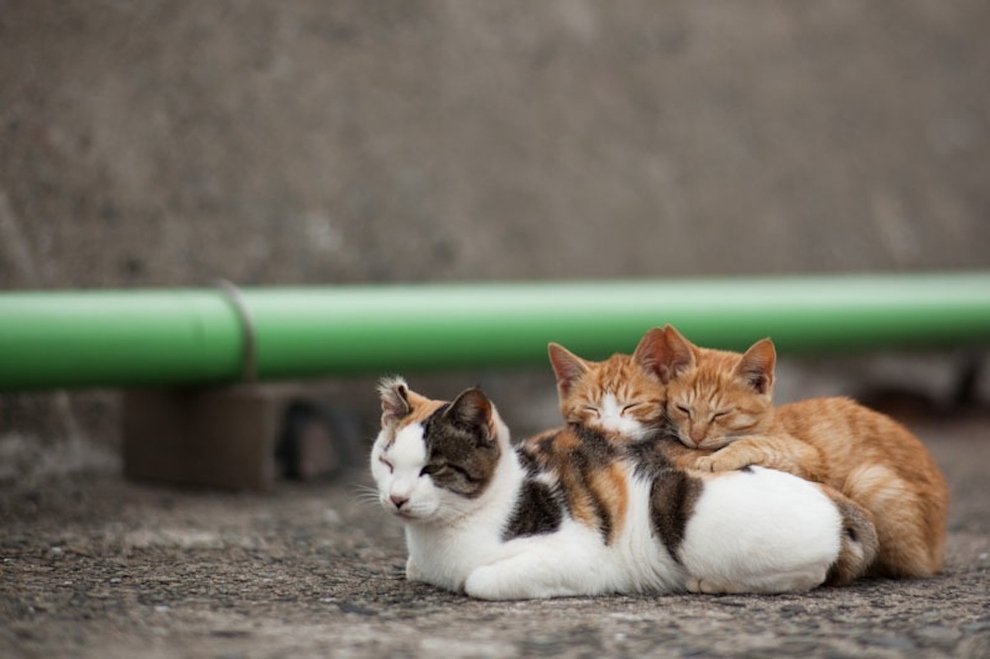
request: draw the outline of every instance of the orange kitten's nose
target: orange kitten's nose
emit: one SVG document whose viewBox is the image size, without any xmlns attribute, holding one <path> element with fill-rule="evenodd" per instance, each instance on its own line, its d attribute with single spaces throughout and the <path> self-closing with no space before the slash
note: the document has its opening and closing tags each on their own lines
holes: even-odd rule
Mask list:
<svg viewBox="0 0 990 659">
<path fill-rule="evenodd" d="M 397 509 L 401 509 L 408 501 L 408 497 L 403 497 L 396 495 L 391 495 L 390 500 Z"/>
</svg>

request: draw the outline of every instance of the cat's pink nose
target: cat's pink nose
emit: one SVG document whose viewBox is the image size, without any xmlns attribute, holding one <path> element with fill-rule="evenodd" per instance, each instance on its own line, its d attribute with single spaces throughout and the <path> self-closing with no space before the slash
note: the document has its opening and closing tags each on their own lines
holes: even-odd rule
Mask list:
<svg viewBox="0 0 990 659">
<path fill-rule="evenodd" d="M 404 497 L 396 495 L 391 495 L 390 500 L 397 509 L 401 509 L 408 501 L 408 497 Z"/>
</svg>

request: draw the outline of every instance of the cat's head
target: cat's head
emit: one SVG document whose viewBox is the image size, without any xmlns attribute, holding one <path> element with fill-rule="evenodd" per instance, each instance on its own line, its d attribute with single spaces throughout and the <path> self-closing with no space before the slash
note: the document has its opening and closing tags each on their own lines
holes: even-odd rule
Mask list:
<svg viewBox="0 0 990 659">
<path fill-rule="evenodd" d="M 377 486 L 381 504 L 388 511 L 407 522 L 450 521 L 469 513 L 488 488 L 502 454 L 509 446 L 508 431 L 490 400 L 477 388 L 467 389 L 451 402 L 432 400 L 411 390 L 402 378 L 382 380 L 379 388 L 382 409 L 381 428 L 371 452 L 371 470 Z"/>
<path fill-rule="evenodd" d="M 645 334 L 633 355 L 616 354 L 603 361 L 597 362 L 583 359 L 556 343 L 549 344 L 548 349 L 550 360 L 556 377 L 560 408 L 565 422 L 579 424 L 601 432 L 612 438 L 627 441 L 639 441 L 652 438 L 663 428 L 665 390 L 656 372 L 657 363 L 655 356 L 656 343 L 662 336 L 662 330 L 657 328 Z"/>
<path fill-rule="evenodd" d="M 664 339 L 656 352 L 658 363 L 657 371 L 667 386 L 667 415 L 682 443 L 691 448 L 717 449 L 742 436 L 760 433 L 770 422 L 776 353 L 771 339 L 764 339 L 754 344 L 744 353 L 708 349 L 697 347 L 668 324 L 664 329 Z"/>
</svg>

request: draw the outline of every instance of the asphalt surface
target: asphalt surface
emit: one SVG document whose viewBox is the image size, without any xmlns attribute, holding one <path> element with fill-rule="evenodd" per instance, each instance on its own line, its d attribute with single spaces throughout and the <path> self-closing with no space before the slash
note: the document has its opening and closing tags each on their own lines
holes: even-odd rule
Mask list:
<svg viewBox="0 0 990 659">
<path fill-rule="evenodd" d="M 360 494 L 371 481 L 362 472 L 343 482 L 308 485 L 282 483 L 270 494 L 223 493 L 126 482 L 113 473 L 66 476 L 33 483 L 7 483 L 0 492 L 0 657 L 378 657 L 641 656 L 990 657 L 990 439 L 986 420 L 956 421 L 918 429 L 945 472 L 953 493 L 946 570 L 936 578 L 916 581 L 870 580 L 843 589 L 820 589 L 807 594 L 771 596 L 721 596 L 605 597 L 502 603 L 480 602 L 403 579 L 404 543 L 399 525 Z"/>
</svg>

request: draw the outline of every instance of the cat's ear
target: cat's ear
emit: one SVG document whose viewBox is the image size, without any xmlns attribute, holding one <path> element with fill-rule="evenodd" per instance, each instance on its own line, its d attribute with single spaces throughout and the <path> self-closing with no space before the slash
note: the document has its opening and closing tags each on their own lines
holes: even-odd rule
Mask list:
<svg viewBox="0 0 990 659">
<path fill-rule="evenodd" d="M 664 329 L 659 327 L 654 327 L 643 335 L 633 354 L 633 360 L 646 371 L 661 377 L 660 367 L 664 360 L 666 352 L 666 341 Z"/>
<path fill-rule="evenodd" d="M 677 376 L 696 364 L 695 346 L 676 330 L 673 326 L 668 324 L 663 328 L 663 340 L 659 340 L 655 346 L 656 364 L 656 372 L 664 384 L 668 383 Z"/>
<path fill-rule="evenodd" d="M 551 342 L 548 346 L 548 352 L 550 361 L 556 377 L 558 392 L 561 400 L 569 394 L 574 384 L 586 373 L 589 368 L 587 362 L 558 344 Z"/>
<path fill-rule="evenodd" d="M 751 346 L 744 354 L 736 370 L 737 375 L 749 386 L 761 395 L 769 395 L 772 390 L 776 357 L 776 352 L 773 342 L 767 338 L 759 341 Z"/>
<path fill-rule="evenodd" d="M 398 421 L 410 413 L 412 408 L 409 402 L 410 391 L 406 382 L 400 377 L 382 379 L 380 383 L 378 389 L 380 395 L 382 412 L 381 419 L 382 428 L 394 428 Z"/>
<path fill-rule="evenodd" d="M 443 417 L 465 427 L 482 431 L 485 439 L 490 440 L 495 438 L 493 419 L 493 405 L 481 389 L 474 387 L 464 391 L 455 398 L 444 412 Z"/>
</svg>

